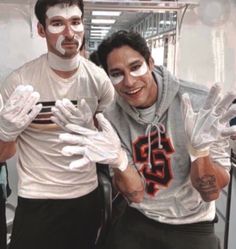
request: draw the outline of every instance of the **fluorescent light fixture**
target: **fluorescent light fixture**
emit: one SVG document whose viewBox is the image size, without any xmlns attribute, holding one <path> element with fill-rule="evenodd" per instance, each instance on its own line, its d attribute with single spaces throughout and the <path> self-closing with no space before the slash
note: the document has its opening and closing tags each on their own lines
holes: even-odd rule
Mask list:
<svg viewBox="0 0 236 249">
<path fill-rule="evenodd" d="M 91 22 L 93 24 L 114 24 L 116 20 L 112 19 L 92 19 Z"/>
<path fill-rule="evenodd" d="M 105 34 L 109 32 L 109 30 L 90 30 L 90 33 L 105 33 Z"/>
<path fill-rule="evenodd" d="M 121 12 L 119 11 L 92 11 L 92 15 L 95 16 L 120 16 Z"/>
<path fill-rule="evenodd" d="M 90 33 L 91 36 L 104 36 L 108 33 Z"/>
<path fill-rule="evenodd" d="M 95 29 L 93 30 L 98 29 L 107 30 L 111 29 L 111 26 L 91 26 L 91 29 Z"/>
</svg>

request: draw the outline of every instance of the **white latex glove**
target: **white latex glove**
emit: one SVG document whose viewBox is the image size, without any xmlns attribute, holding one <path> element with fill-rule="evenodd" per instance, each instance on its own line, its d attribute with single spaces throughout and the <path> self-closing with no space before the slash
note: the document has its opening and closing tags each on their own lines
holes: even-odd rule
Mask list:
<svg viewBox="0 0 236 249">
<path fill-rule="evenodd" d="M 39 113 L 42 108 L 41 104 L 36 105 L 40 97 L 39 93 L 34 91 L 32 86 L 28 85 L 19 85 L 10 96 L 5 105 L 4 105 L 1 97 L 0 118 L 0 140 L 8 142 L 9 141 L 14 141 L 21 132 L 25 130 L 28 126 Z"/>
<path fill-rule="evenodd" d="M 73 124 L 82 126 L 91 129 L 96 129 L 94 125 L 93 118 L 93 114 L 89 106 L 85 100 L 83 99 L 81 100 L 79 105 L 77 109 L 69 99 L 64 98 L 63 100 L 57 100 L 55 104 L 55 107 L 52 107 L 52 112 L 54 116 L 51 117 L 51 120 L 64 130 L 68 132 L 70 132 L 70 130 L 66 129 L 66 125 L 69 124 Z"/>
<path fill-rule="evenodd" d="M 78 168 L 83 166 L 90 162 L 95 162 L 99 163 L 108 164 L 113 168 L 117 168 L 123 171 L 127 168 L 128 164 L 128 159 L 126 154 L 124 150 L 122 149 L 120 141 L 116 133 L 107 119 L 103 116 L 102 112 L 96 115 L 101 131 L 96 131 L 85 128 L 77 125 L 71 124 L 66 125 L 66 128 L 75 134 L 61 134 L 59 137 L 62 142 L 68 143 L 75 146 L 65 146 L 62 150 L 62 154 L 66 156 L 78 155 L 82 155 L 82 158 L 72 162 L 71 161 L 70 168 Z"/>
<path fill-rule="evenodd" d="M 212 143 L 223 138 L 231 136 L 236 132 L 236 126 L 229 127 L 229 122 L 236 114 L 236 104 L 232 105 L 232 103 L 235 98 L 235 93 L 227 93 L 221 100 L 220 93 L 221 89 L 219 84 L 215 84 L 210 90 L 205 102 L 202 108 L 198 112 L 194 112 L 192 108 L 191 101 L 188 94 L 182 94 L 182 101 L 181 105 L 182 109 L 185 127 L 185 131 L 188 139 L 188 147 L 192 162 L 199 157 L 207 156 L 209 154 L 209 150 Z"/>
</svg>

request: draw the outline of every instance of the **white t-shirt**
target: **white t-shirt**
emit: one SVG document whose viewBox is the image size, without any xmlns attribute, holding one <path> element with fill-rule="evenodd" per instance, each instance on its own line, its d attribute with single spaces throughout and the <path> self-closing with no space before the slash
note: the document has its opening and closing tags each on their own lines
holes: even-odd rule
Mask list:
<svg viewBox="0 0 236 249">
<path fill-rule="evenodd" d="M 108 104 L 113 100 L 114 93 L 114 89 L 104 70 L 98 67 L 91 62 L 81 57 L 78 71 L 72 77 L 65 79 L 60 77 L 49 67 L 46 54 L 24 65 L 13 73 L 2 83 L 1 92 L 4 102 L 8 99 L 10 95 L 19 84 L 25 85 L 29 84 L 33 86 L 35 91 L 40 92 L 40 101 L 43 105 L 43 108 L 39 115 L 31 125 L 21 133 L 17 140 L 18 157 L 17 164 L 17 168 L 19 176 L 18 189 L 18 195 L 26 198 L 63 199 L 80 197 L 94 190 L 98 186 L 95 163 L 91 163 L 79 169 L 69 169 L 69 163 L 73 160 L 78 159 L 78 156 L 68 157 L 63 156 L 60 151 L 66 145 L 59 141 L 59 133 L 66 133 L 56 125 L 50 121 L 51 109 L 57 99 L 67 98 L 76 103 L 79 98 L 85 98 L 94 113 L 98 111 L 103 111 Z"/>
</svg>

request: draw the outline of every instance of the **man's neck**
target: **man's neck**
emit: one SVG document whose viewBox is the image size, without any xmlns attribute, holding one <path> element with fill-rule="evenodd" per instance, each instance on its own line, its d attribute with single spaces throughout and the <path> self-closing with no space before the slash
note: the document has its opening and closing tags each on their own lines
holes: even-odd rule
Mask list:
<svg viewBox="0 0 236 249">
<path fill-rule="evenodd" d="M 63 78 L 68 78 L 72 76 L 78 69 L 79 65 L 80 55 L 78 54 L 71 58 L 63 58 L 49 51 L 47 56 L 49 65 L 54 72 L 58 75 Z"/>
<path fill-rule="evenodd" d="M 62 78 L 66 79 L 71 77 L 72 76 L 77 72 L 78 68 L 75 69 L 71 71 L 61 71 L 53 69 L 52 69 L 56 74 Z"/>
</svg>

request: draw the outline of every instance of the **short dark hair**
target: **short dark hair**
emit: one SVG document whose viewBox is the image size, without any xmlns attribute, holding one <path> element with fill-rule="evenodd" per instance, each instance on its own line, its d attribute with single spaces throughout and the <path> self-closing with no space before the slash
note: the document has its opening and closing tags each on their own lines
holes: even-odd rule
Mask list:
<svg viewBox="0 0 236 249">
<path fill-rule="evenodd" d="M 147 63 L 148 64 L 149 64 L 149 60 L 151 56 L 151 53 L 149 49 L 145 39 L 138 33 L 133 31 L 120 30 L 112 34 L 111 36 L 104 40 L 102 42 L 98 47 L 97 53 L 98 53 L 99 60 L 101 65 L 107 73 L 107 58 L 109 54 L 113 49 L 118 48 L 119 48 L 126 45 L 130 47 L 142 55 Z"/>
<path fill-rule="evenodd" d="M 89 60 L 91 61 L 98 66 L 100 66 L 100 61 L 99 60 L 97 51 L 96 50 L 92 52 L 89 56 Z"/>
<path fill-rule="evenodd" d="M 84 5 L 83 0 L 37 0 L 36 4 L 35 5 L 35 9 L 34 7 L 35 14 L 40 24 L 41 23 L 45 28 L 46 13 L 47 9 L 52 6 L 59 4 L 67 4 L 71 6 L 72 5 L 77 5 L 80 9 L 82 13 L 82 18 L 84 14 Z"/>
</svg>

